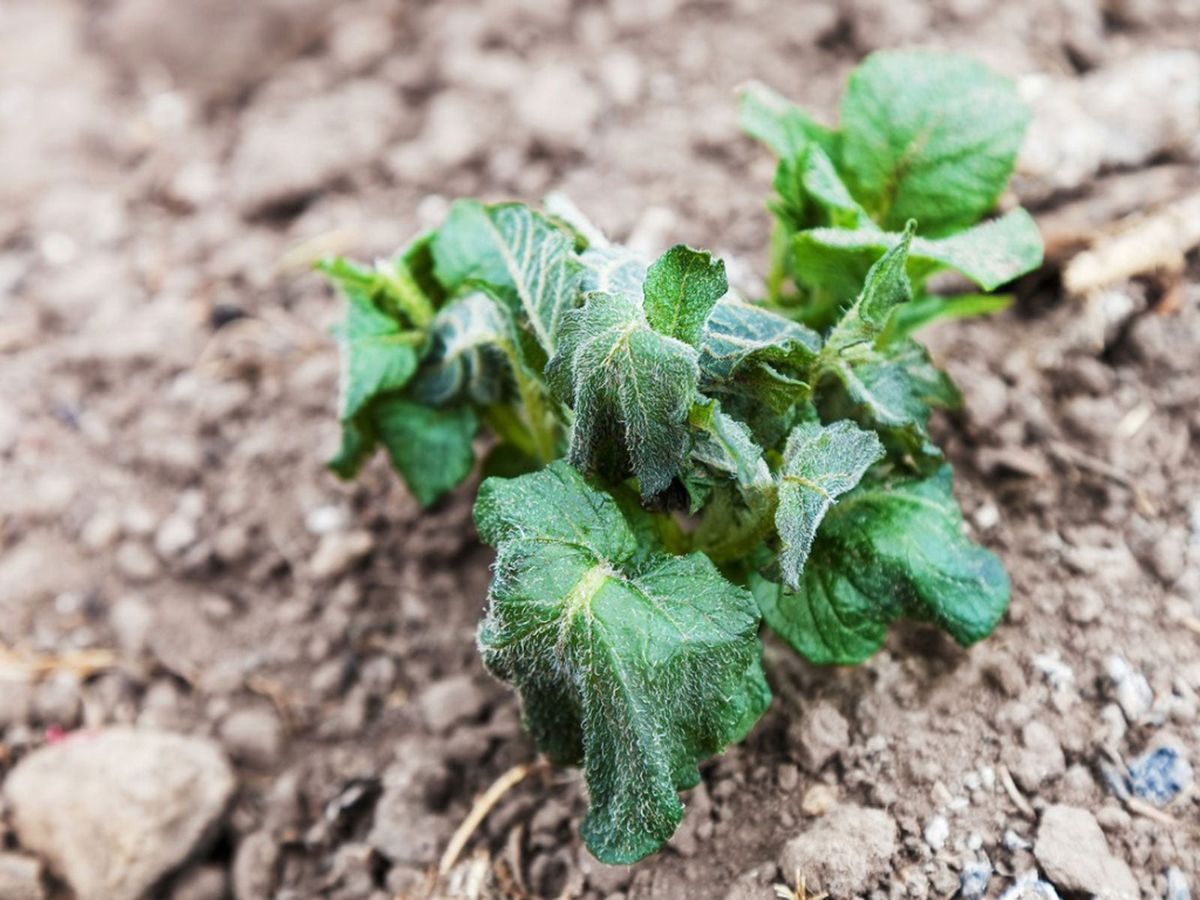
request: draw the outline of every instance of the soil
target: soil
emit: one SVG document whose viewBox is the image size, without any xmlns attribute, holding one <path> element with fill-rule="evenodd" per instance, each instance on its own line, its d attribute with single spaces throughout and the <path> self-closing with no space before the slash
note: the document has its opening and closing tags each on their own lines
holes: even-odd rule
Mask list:
<svg viewBox="0 0 1200 900">
<path fill-rule="evenodd" d="M 745 283 L 764 260 L 771 160 L 737 132 L 734 86 L 757 77 L 829 117 L 849 68 L 874 47 L 919 44 L 970 52 L 1019 81 L 1025 93 L 1080 84 L 1125 59 L 1164 59 L 1200 44 L 1200 11 L 1169 0 L 864 0 L 778 4 L 760 0 L 521 0 L 200 2 L 7 0 L 0 9 L 0 643 L 0 773 L 64 731 L 128 723 L 217 738 L 237 767 L 238 795 L 205 850 L 155 896 L 384 898 L 426 895 L 643 898 L 764 897 L 810 873 L 781 870 L 785 846 L 837 805 L 885 810 L 899 837 L 857 889 L 873 897 L 950 897 L 970 868 L 986 862 L 993 897 L 1039 863 L 1031 850 L 1043 811 L 1056 803 L 1089 810 L 1146 897 L 1163 897 L 1171 876 L 1200 888 L 1200 800 L 1193 789 L 1162 810 L 1117 796 L 1104 772 L 1164 743 L 1200 766 L 1200 267 L 1118 283 L 1086 300 L 1064 296 L 1055 266 L 1021 284 L 1013 310 L 986 320 L 938 326 L 929 342 L 967 395 L 966 413 L 937 420 L 973 534 L 1003 557 L 1013 580 L 1012 610 L 993 637 L 967 652 L 925 627 L 897 626 L 884 651 L 858 669 L 816 670 L 768 639 L 766 665 L 777 699 L 746 742 L 705 766 L 680 833 L 664 852 L 631 869 L 602 867 L 584 852 L 576 831 L 585 805 L 578 772 L 539 770 L 503 795 L 443 882 L 431 890 L 429 873 L 478 794 L 535 753 L 520 729 L 515 696 L 483 672 L 473 644 L 491 562 L 470 525 L 471 485 L 424 516 L 380 459 L 354 485 L 339 484 L 322 466 L 335 444 L 336 300 L 306 266 L 319 253 L 387 254 L 460 195 L 532 199 L 561 189 L 612 235 L 651 249 L 676 240 L 713 248 Z M 1111 195 L 1144 170 L 1196 176 L 1197 146 L 1153 134 L 1141 158 L 1097 162 L 1072 184 L 1016 183 L 1045 226 L 1112 208 Z M 21 850 L 16 835 L 0 824 L 0 849 Z"/>
</svg>

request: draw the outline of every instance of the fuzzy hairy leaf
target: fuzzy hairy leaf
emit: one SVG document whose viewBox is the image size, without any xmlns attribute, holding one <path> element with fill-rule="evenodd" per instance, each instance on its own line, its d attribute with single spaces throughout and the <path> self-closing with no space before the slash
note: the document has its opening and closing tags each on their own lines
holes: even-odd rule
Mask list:
<svg viewBox="0 0 1200 900">
<path fill-rule="evenodd" d="M 906 274 L 906 263 L 914 232 L 914 224 L 910 221 L 896 245 L 888 250 L 869 270 L 858 297 L 837 323 L 827 338 L 823 354 L 826 359 L 834 355 L 860 351 L 873 344 L 886 327 L 893 312 L 898 306 L 911 300 L 912 294 L 910 282 Z"/>
<path fill-rule="evenodd" d="M 497 402 L 504 386 L 506 375 L 505 351 L 515 343 L 510 316 L 492 296 L 480 290 L 452 302 L 437 312 L 430 329 L 432 349 L 414 389 L 420 400 L 433 405 L 443 405 L 459 398 L 467 398 L 484 406 Z"/>
<path fill-rule="evenodd" d="M 898 231 L 910 217 L 917 219 L 927 233 L 938 234 L 973 224 L 993 207 L 1010 178 L 1029 115 L 1010 82 L 968 57 L 921 51 L 886 51 L 872 54 L 852 73 L 840 107 L 840 167 L 853 194 L 884 228 Z"/>
<path fill-rule="evenodd" d="M 723 261 L 713 259 L 709 251 L 701 251 L 679 244 L 671 248 L 648 268 L 643 286 L 645 315 L 650 325 L 658 332 L 697 347 L 706 320 L 715 305 L 728 289 Z"/>
<path fill-rule="evenodd" d="M 553 353 L 564 314 L 577 304 L 582 266 L 574 252 L 574 244 L 567 232 L 524 204 L 512 203 L 485 205 L 473 200 L 460 200 L 454 204 L 448 217 L 435 236 L 432 249 L 435 275 L 451 295 L 477 284 L 485 285 L 505 302 L 521 327 L 528 329 L 547 356 Z"/>
<path fill-rule="evenodd" d="M 394 468 L 402 475 L 410 490 L 422 506 L 427 506 L 461 483 L 470 475 L 474 462 L 472 442 L 478 427 L 476 416 L 469 406 L 455 406 L 436 408 L 398 398 L 386 397 L 376 402 L 370 411 L 372 425 Z"/>
<path fill-rule="evenodd" d="M 424 336 L 419 332 L 403 329 L 397 320 L 379 310 L 372 301 L 357 293 L 348 293 L 346 317 L 338 330 L 340 349 L 340 380 L 339 419 L 351 420 L 377 395 L 402 389 L 409 382 L 416 371 L 419 359 L 418 350 Z"/>
<path fill-rule="evenodd" d="M 1031 216 L 1024 209 L 1016 209 L 1000 217 L 944 238 L 913 238 L 906 271 L 914 282 L 920 282 L 936 271 L 955 270 L 986 290 L 991 290 L 1037 268 L 1042 263 L 1043 247 L 1039 231 Z M 813 228 L 796 235 L 794 265 L 806 283 L 830 289 L 842 295 L 852 294 L 871 265 L 903 240 L 903 234 L 869 229 Z"/>
<path fill-rule="evenodd" d="M 801 378 L 818 354 L 821 346 L 820 337 L 811 329 L 761 307 L 726 298 L 716 304 L 706 323 L 701 340 L 700 368 L 704 390 L 724 394 L 735 393 L 750 394 L 771 402 L 773 392 L 781 395 L 781 403 L 789 403 L 805 395 L 808 387 Z"/>
<path fill-rule="evenodd" d="M 782 158 L 779 162 L 773 184 L 779 198 L 770 206 L 776 216 L 794 231 L 817 227 L 826 227 L 870 230 L 879 228 L 846 187 L 829 156 L 820 146 L 813 144 L 794 156 Z"/>
<path fill-rule="evenodd" d="M 381 443 L 394 469 L 403 477 L 411 492 L 422 506 L 429 506 L 444 494 L 460 484 L 469 476 L 474 464 L 473 440 L 478 426 L 475 414 L 469 406 L 461 405 L 436 408 L 417 403 L 398 395 L 386 395 L 376 398 L 356 416 L 344 422 L 340 449 L 328 465 L 340 478 L 353 478 Z"/>
<path fill-rule="evenodd" d="M 864 484 L 845 496 L 826 514 L 813 544 L 809 563 L 795 592 L 760 578 L 754 584 L 755 593 L 768 625 L 805 657 L 816 664 L 841 665 L 861 662 L 881 647 L 890 623 L 901 618 L 937 623 L 961 644 L 968 645 L 990 634 L 1008 606 L 1009 585 L 1001 563 L 992 553 L 968 540 L 961 532 L 961 515 L 951 490 L 951 471 L 947 465 L 930 478 Z"/>
<path fill-rule="evenodd" d="M 631 251 L 619 245 L 611 244 L 604 246 L 587 248 L 580 257 L 584 267 L 580 289 L 585 294 L 594 292 L 619 293 L 641 299 L 647 269 L 643 260 Z"/>
<path fill-rule="evenodd" d="M 924 326 L 946 319 L 977 317 L 1003 311 L 1012 305 L 1014 298 L 1012 294 L 962 294 L 958 295 L 923 295 L 898 309 L 889 328 L 889 335 L 899 339 L 909 337 Z"/>
<path fill-rule="evenodd" d="M 582 469 L 618 474 L 630 470 L 639 480 L 642 496 L 648 498 L 663 491 L 678 473 L 688 450 L 687 415 L 695 396 L 699 377 L 696 351 L 688 345 L 652 330 L 638 301 L 624 294 L 592 293 L 583 307 L 565 314 L 558 351 L 546 368 L 546 378 L 555 395 L 574 409 L 569 456 L 572 463 Z"/>
<path fill-rule="evenodd" d="M 698 762 L 746 735 L 770 698 L 761 669 L 757 610 L 750 592 L 726 582 L 707 558 L 698 553 L 679 557 L 653 556 L 636 566 L 637 542 L 613 497 L 590 486 L 572 467 L 558 461 L 541 472 L 511 480 L 488 479 L 481 489 L 475 515 L 481 537 L 497 547 L 497 566 L 478 640 L 486 666 L 520 690 L 526 724 L 539 746 L 558 763 L 583 763 L 590 807 L 581 831 L 596 857 L 610 864 L 629 864 L 660 848 L 676 829 L 684 811 L 676 792 L 699 781 Z"/>
<path fill-rule="evenodd" d="M 739 102 L 740 124 L 743 131 L 765 144 L 780 158 L 791 158 L 802 152 L 811 144 L 816 144 L 830 154 L 834 152 L 838 140 L 835 132 L 817 122 L 777 92 L 760 82 L 749 82 L 741 89 Z"/>
<path fill-rule="evenodd" d="M 826 514 L 841 496 L 856 486 L 870 466 L 883 456 L 885 450 L 874 432 L 865 431 L 844 420 L 827 425 L 809 421 L 797 426 L 789 436 L 778 481 L 778 503 L 774 522 L 782 543 L 779 563 L 783 581 L 789 588 L 796 589 L 808 558 L 817 529 Z"/>
<path fill-rule="evenodd" d="M 717 401 L 695 404 L 689 416 L 694 435 L 692 458 L 710 471 L 734 478 L 744 491 L 762 491 L 769 488 L 771 480 L 770 471 L 764 459 L 762 450 L 754 441 L 747 427 L 723 411 Z"/>
</svg>

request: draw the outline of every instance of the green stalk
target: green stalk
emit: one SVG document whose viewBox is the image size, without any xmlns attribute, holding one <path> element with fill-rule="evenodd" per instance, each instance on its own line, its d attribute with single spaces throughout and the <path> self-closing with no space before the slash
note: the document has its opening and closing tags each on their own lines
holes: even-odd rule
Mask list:
<svg viewBox="0 0 1200 900">
<path fill-rule="evenodd" d="M 525 423 L 534 455 L 543 465 L 548 464 L 557 458 L 557 434 L 553 423 L 548 415 L 548 410 L 541 384 L 529 376 L 514 345 L 506 342 L 501 346 L 508 359 L 524 414 Z"/>
<path fill-rule="evenodd" d="M 392 290 L 396 300 L 401 309 L 417 327 L 424 328 L 432 321 L 435 311 L 431 302 L 414 278 L 405 263 L 400 260 L 376 263 L 376 272 Z"/>
</svg>

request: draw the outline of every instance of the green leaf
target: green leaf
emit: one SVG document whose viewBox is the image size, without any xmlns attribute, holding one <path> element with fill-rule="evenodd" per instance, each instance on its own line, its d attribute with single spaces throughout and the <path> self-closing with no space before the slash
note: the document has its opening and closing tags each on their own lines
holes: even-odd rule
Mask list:
<svg viewBox="0 0 1200 900">
<path fill-rule="evenodd" d="M 816 122 L 774 90 L 758 82 L 751 81 L 741 88 L 739 101 L 740 124 L 743 131 L 765 144 L 780 158 L 792 158 L 814 143 L 831 155 L 836 153 L 837 135 L 833 130 Z"/>
<path fill-rule="evenodd" d="M 678 473 L 688 450 L 687 415 L 695 396 L 699 374 L 695 349 L 651 329 L 638 302 L 625 294 L 592 293 L 584 306 L 565 315 L 557 354 L 551 359 L 544 374 L 554 394 L 573 408 L 575 415 L 570 438 L 570 461 L 583 470 L 598 469 L 616 481 L 630 470 L 639 480 L 642 494 L 646 499 L 664 490 Z"/>
<path fill-rule="evenodd" d="M 601 247 L 590 247 L 579 257 L 584 267 L 580 288 L 581 292 L 585 294 L 596 292 L 624 294 L 634 298 L 641 298 L 647 269 L 641 258 L 623 246 L 613 244 Z"/>
<path fill-rule="evenodd" d="M 374 305 L 357 294 L 348 295 L 347 315 L 339 331 L 341 365 L 339 419 L 348 420 L 357 415 L 372 398 L 380 394 L 401 389 L 410 381 L 417 368 L 419 358 L 417 348 L 424 338 L 419 332 L 403 331 L 395 320 L 378 310 Z"/>
<path fill-rule="evenodd" d="M 431 234 L 424 234 L 415 239 L 402 251 L 391 259 L 379 260 L 370 268 L 341 257 L 326 258 L 316 264 L 315 269 L 322 273 L 348 297 L 364 301 L 402 324 L 423 327 L 432 319 L 435 306 L 444 300 L 444 292 L 432 275 L 432 259 L 430 253 Z"/>
<path fill-rule="evenodd" d="M 894 310 L 901 304 L 910 301 L 912 294 L 906 271 L 906 261 L 913 237 L 914 224 L 909 222 L 899 241 L 891 248 L 869 269 L 859 296 L 837 323 L 827 339 L 823 353 L 826 358 L 833 354 L 843 354 L 873 343 L 885 328 Z"/>
<path fill-rule="evenodd" d="M 424 402 L 437 406 L 444 405 L 456 399 L 467 398 L 481 405 L 497 403 L 505 385 L 507 374 L 506 356 L 513 353 L 516 342 L 510 315 L 493 297 L 483 291 L 477 291 L 452 302 L 438 311 L 431 325 L 430 332 L 432 348 L 414 388 L 415 395 Z"/>
<path fill-rule="evenodd" d="M 371 426 L 387 453 L 393 466 L 404 478 L 411 492 L 422 506 L 429 506 L 442 495 L 463 482 L 470 474 L 474 464 L 473 439 L 477 430 L 477 419 L 471 408 L 464 405 L 441 408 L 433 408 L 397 397 L 389 397 L 378 399 L 370 409 Z"/>
<path fill-rule="evenodd" d="M 907 338 L 926 325 L 946 319 L 979 317 L 1009 309 L 1014 300 L 1013 294 L 961 294 L 957 295 L 923 295 L 902 306 L 896 311 L 887 333 L 887 340 Z"/>
<path fill-rule="evenodd" d="M 943 462 L 943 454 L 929 439 L 928 424 L 932 408 L 959 408 L 961 397 L 949 378 L 933 365 L 925 348 L 910 339 L 894 342 L 853 362 L 839 361 L 832 370 L 844 393 L 839 394 L 822 390 L 822 415 L 832 418 L 848 417 L 879 432 L 889 450 L 899 457 L 908 457 L 923 472 Z"/>
<path fill-rule="evenodd" d="M 950 269 L 960 273 L 986 290 L 991 290 L 1037 268 L 1043 260 L 1043 246 L 1039 231 L 1031 216 L 1023 209 L 1016 209 L 1003 216 L 945 238 L 932 239 L 917 237 L 913 239 L 908 259 L 908 275 L 917 284 L 934 272 Z M 856 287 L 871 264 L 902 242 L 902 234 L 871 229 L 849 230 L 834 228 L 816 228 L 796 235 L 794 264 L 806 283 L 844 293 Z"/>
<path fill-rule="evenodd" d="M 754 441 L 747 426 L 722 411 L 718 401 L 697 402 L 692 408 L 689 419 L 694 435 L 692 458 L 712 472 L 734 478 L 744 491 L 765 491 L 771 486 L 771 475 L 763 456 L 763 451 Z"/>
<path fill-rule="evenodd" d="M 368 414 L 364 412 L 352 419 L 343 421 L 339 449 L 326 465 L 342 480 L 349 480 L 355 477 L 378 446 L 378 440 Z"/>
<path fill-rule="evenodd" d="M 522 204 L 504 203 L 487 206 L 471 200 L 457 201 L 434 239 L 433 253 L 436 278 L 453 294 L 480 283 L 487 286 L 504 301 L 522 328 L 528 328 L 547 356 L 554 352 L 563 315 L 577 304 L 582 267 L 575 255 L 572 237 L 545 217 Z"/>
<path fill-rule="evenodd" d="M 951 490 L 951 472 L 947 465 L 931 478 L 866 483 L 842 498 L 827 514 L 818 531 L 804 575 L 794 593 L 763 579 L 754 580 L 755 593 L 768 625 L 807 659 L 818 664 L 841 665 L 861 662 L 881 647 L 890 622 L 903 618 L 937 623 L 961 644 L 968 645 L 990 634 L 1008 606 L 1009 584 L 1000 562 L 992 553 L 968 540 L 961 532 L 961 515 Z"/>
<path fill-rule="evenodd" d="M 612 497 L 589 486 L 578 472 L 561 461 L 540 472 L 509 481 L 490 479 L 481 487 L 475 516 L 481 538 L 497 547 L 497 562 L 486 616 L 479 629 L 479 643 L 487 668 L 519 689 L 526 724 L 541 749 L 559 763 L 583 763 L 590 805 L 581 830 L 590 849 L 603 863 L 630 864 L 663 846 L 684 814 L 677 792 L 699 782 L 697 763 L 744 736 L 770 700 L 761 668 L 757 610 L 750 593 L 725 581 L 706 557 L 698 553 L 680 557 L 654 556 L 636 567 L 637 541 Z"/>
<path fill-rule="evenodd" d="M 810 422 L 797 426 L 789 436 L 778 481 L 778 503 L 775 520 L 781 543 L 780 568 L 784 582 L 789 588 L 796 589 L 808 558 L 818 526 L 839 497 L 856 486 L 870 466 L 884 456 L 884 449 L 875 433 L 863 430 L 845 420 L 826 425 Z"/>
<path fill-rule="evenodd" d="M 909 218 L 916 218 L 927 232 L 937 234 L 972 225 L 993 207 L 1010 178 L 1029 115 L 1011 83 L 971 58 L 923 51 L 889 51 L 872 54 L 852 74 L 840 108 L 840 166 L 852 192 L 886 230 L 899 230 Z"/>
<path fill-rule="evenodd" d="M 786 405 L 806 395 L 808 386 L 801 378 L 816 358 L 821 346 L 820 337 L 811 329 L 761 307 L 726 298 L 716 304 L 706 323 L 701 340 L 700 368 L 704 390 L 717 393 L 747 393 L 771 402 L 773 393 L 778 393 L 780 402 Z"/>
<path fill-rule="evenodd" d="M 849 192 L 826 152 L 814 144 L 795 156 L 781 159 L 777 169 L 773 185 L 779 197 L 771 207 L 772 211 L 793 231 L 822 226 L 868 230 L 877 229 L 875 223 Z"/>
<path fill-rule="evenodd" d="M 709 251 L 699 251 L 678 243 L 648 268 L 643 288 L 645 313 L 650 326 L 660 333 L 694 346 L 698 345 L 704 324 L 717 301 L 728 291 L 724 262 L 713 259 Z"/>
</svg>

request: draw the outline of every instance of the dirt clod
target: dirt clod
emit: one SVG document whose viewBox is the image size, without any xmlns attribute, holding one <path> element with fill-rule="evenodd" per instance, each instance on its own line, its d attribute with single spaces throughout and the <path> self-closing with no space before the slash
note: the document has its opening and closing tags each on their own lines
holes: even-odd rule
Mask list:
<svg viewBox="0 0 1200 900">
<path fill-rule="evenodd" d="M 897 830 L 895 821 L 885 811 L 848 805 L 839 807 L 807 828 L 805 832 L 788 842 L 784 848 L 779 863 L 782 871 L 803 875 L 810 887 L 825 891 L 834 896 L 850 896 L 865 893 L 885 871 L 896 846 Z"/>
<path fill-rule="evenodd" d="M 42 854 L 83 900 L 138 900 L 203 842 L 226 807 L 234 788 L 234 776 L 220 751 L 208 741 L 171 734 L 117 728 L 79 735 L 34 753 L 21 762 L 4 783 L 4 793 L 21 845 Z"/>
<path fill-rule="evenodd" d="M 1039 825 L 1034 854 L 1049 878 L 1059 889 L 1066 891 L 1083 891 L 1106 900 L 1135 900 L 1139 895 L 1137 883 L 1127 864 L 1111 854 L 1103 833 L 1092 814 L 1083 809 L 1054 804 L 1046 809 Z"/>
</svg>

